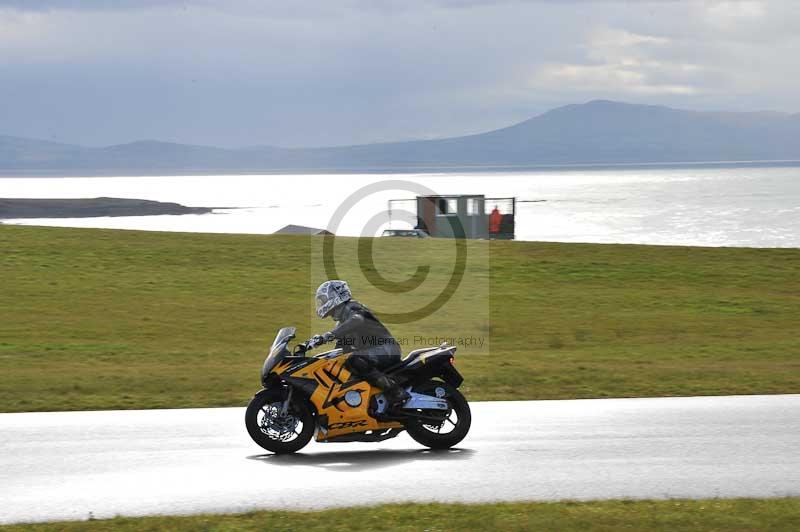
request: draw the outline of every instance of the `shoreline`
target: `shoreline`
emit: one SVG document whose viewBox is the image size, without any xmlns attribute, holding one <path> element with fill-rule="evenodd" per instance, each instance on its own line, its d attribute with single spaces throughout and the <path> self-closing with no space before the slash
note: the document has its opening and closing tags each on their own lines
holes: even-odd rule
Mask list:
<svg viewBox="0 0 800 532">
<path fill-rule="evenodd" d="M 506 242 L 516 244 L 564 245 L 587 246 L 610 246 L 651 247 L 700 250 L 704 249 L 713 250 L 798 250 L 800 246 L 758 246 L 736 245 L 707 245 L 672 243 L 628 242 L 559 241 L 555 240 L 525 240 L 521 239 L 507 240 L 499 240 L 467 239 L 471 242 Z M 316 235 L 297 235 L 277 234 L 273 232 L 224 232 L 137 228 L 90 226 L 54 225 L 15 223 L 4 223 L 11 219 L 0 219 L 0 226 L 74 230 L 92 230 L 126 232 L 134 232 L 164 234 L 180 234 L 204 236 L 246 236 L 267 237 L 274 236 L 300 238 L 308 238 Z M 381 238 L 346 235 L 334 235 L 338 239 Z M 212 209 L 212 214 L 214 209 L 232 209 L 228 207 L 217 207 Z M 453 240 L 445 238 L 437 238 L 434 240 Z"/>
<path fill-rule="evenodd" d="M 800 167 L 800 160 L 744 160 L 740 161 L 703 161 L 592 163 L 497 165 L 428 165 L 393 167 L 368 166 L 338 167 L 299 167 L 251 169 L 199 168 L 127 169 L 112 168 L 102 169 L 0 169 L 0 179 L 49 178 L 73 178 L 77 177 L 92 178 L 112 177 L 201 176 L 227 175 L 236 176 L 310 175 L 373 174 L 426 174 L 543 172 L 607 170 L 676 169 L 709 168 L 787 168 Z"/>
</svg>

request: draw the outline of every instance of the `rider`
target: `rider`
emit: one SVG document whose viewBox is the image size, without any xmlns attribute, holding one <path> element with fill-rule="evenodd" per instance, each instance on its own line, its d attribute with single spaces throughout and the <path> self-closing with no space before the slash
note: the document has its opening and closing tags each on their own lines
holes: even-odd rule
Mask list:
<svg viewBox="0 0 800 532">
<path fill-rule="evenodd" d="M 381 371 L 399 362 L 401 358 L 401 351 L 397 342 L 386 328 L 367 307 L 352 298 L 348 283 L 340 280 L 330 280 L 321 284 L 316 292 L 316 313 L 321 318 L 331 316 L 337 323 L 334 329 L 321 335 L 315 335 L 308 343 L 309 347 L 314 347 L 336 339 L 336 348 L 342 348 L 345 353 L 352 353 L 346 363 L 349 370 L 364 379 L 372 385 L 382 389 L 389 405 L 396 405 L 410 396 L 396 381 Z"/>
</svg>

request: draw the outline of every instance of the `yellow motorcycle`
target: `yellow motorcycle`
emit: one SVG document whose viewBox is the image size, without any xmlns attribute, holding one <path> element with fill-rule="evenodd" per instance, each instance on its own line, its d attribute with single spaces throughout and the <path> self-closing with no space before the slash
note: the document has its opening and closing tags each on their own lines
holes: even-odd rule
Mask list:
<svg viewBox="0 0 800 532">
<path fill-rule="evenodd" d="M 390 407 L 382 392 L 348 370 L 346 362 L 350 355 L 341 349 L 335 349 L 313 356 L 306 356 L 313 342 L 299 343 L 290 351 L 289 344 L 297 332 L 293 326 L 280 329 L 264 362 L 261 373 L 262 388 L 253 398 L 246 409 L 245 422 L 249 434 L 258 445 L 273 453 L 291 453 L 300 450 L 315 436 L 317 442 L 379 442 L 396 436 L 405 430 L 418 443 L 434 449 L 444 449 L 456 445 L 466 436 L 471 424 L 471 415 L 468 403 L 458 389 L 464 379 L 454 366 L 456 348 L 447 344 L 413 351 L 397 364 L 383 371 L 406 389 L 410 397 L 401 404 Z"/>
</svg>

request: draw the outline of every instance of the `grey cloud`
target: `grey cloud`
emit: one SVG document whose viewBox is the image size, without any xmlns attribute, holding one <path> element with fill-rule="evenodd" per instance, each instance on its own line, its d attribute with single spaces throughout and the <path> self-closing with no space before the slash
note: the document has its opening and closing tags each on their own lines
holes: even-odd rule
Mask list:
<svg viewBox="0 0 800 532">
<path fill-rule="evenodd" d="M 146 138 L 232 146 L 254 144 L 297 145 L 344 144 L 478 132 L 522 120 L 554 106 L 602 98 L 703 109 L 757 109 L 800 110 L 800 67 L 788 59 L 797 56 L 800 10 L 791 0 L 769 2 L 761 13 L 708 13 L 709 2 L 505 2 L 501 1 L 341 2 L 268 3 L 259 1 L 225 2 L 111 2 L 68 0 L 32 3 L 37 10 L 0 9 L 0 110 L 2 133 L 100 145 Z M 0 1 L 0 7 L 31 6 L 30 2 Z"/>
<path fill-rule="evenodd" d="M 5 8 L 27 11 L 72 10 L 101 10 L 99 11 L 138 9 L 167 6 L 171 5 L 206 4 L 210 2 L 191 2 L 176 0 L 0 0 L 0 9 Z"/>
<path fill-rule="evenodd" d="M 185 9 L 196 8 L 205 8 L 231 12 L 247 13 L 251 15 L 263 15 L 292 13 L 303 13 L 310 16 L 323 11 L 355 9 L 366 11 L 386 12 L 417 11 L 421 9 L 440 8 L 459 9 L 518 3 L 526 0 L 423 0 L 413 3 L 395 0 L 342 0 L 325 4 L 318 3 L 298 3 L 294 5 L 260 0 L 238 0 L 234 2 L 223 0 L 0 0 L 0 9 L 5 8 L 23 11 L 49 11 L 53 10 L 104 11 L 127 10 L 180 7 Z"/>
</svg>

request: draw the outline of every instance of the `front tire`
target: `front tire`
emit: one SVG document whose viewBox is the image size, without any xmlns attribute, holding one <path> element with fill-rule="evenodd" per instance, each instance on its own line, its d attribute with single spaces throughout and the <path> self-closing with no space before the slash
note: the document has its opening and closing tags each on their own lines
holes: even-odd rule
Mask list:
<svg viewBox="0 0 800 532">
<path fill-rule="evenodd" d="M 444 397 L 448 402 L 451 408 L 447 412 L 446 419 L 440 424 L 431 424 L 427 422 L 411 419 L 407 423 L 406 430 L 413 439 L 424 446 L 434 449 L 446 449 L 454 446 L 465 438 L 471 425 L 471 413 L 469 405 L 465 397 L 455 388 L 443 382 L 432 380 L 414 387 L 413 391 L 427 395 Z"/>
<path fill-rule="evenodd" d="M 303 448 L 313 436 L 315 428 L 315 420 L 312 412 L 304 400 L 295 397 L 290 403 L 286 415 L 279 414 L 284 401 L 276 401 L 267 394 L 255 396 L 248 405 L 245 415 L 245 422 L 247 430 L 253 441 L 266 450 L 278 454 L 293 453 Z"/>
</svg>

